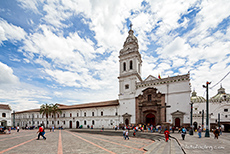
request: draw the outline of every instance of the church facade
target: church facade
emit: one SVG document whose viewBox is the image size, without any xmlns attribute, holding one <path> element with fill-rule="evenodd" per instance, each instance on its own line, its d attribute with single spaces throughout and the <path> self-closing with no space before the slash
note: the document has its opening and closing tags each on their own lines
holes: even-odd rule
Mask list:
<svg viewBox="0 0 230 154">
<path fill-rule="evenodd" d="M 139 52 L 138 39 L 134 36 L 134 32 L 131 28 L 128 33 L 129 33 L 119 54 L 119 62 L 120 66 L 118 80 L 119 78 L 119 89 L 118 100 L 107 101 L 103 102 L 91 103 L 76 105 L 60 105 L 59 107 L 62 111 L 62 115 L 58 115 L 56 119 L 54 115 L 50 115 L 47 120 L 44 116 L 39 114 L 39 109 L 23 111 L 15 113 L 15 125 L 18 125 L 22 127 L 29 126 L 36 126 L 44 123 L 47 126 L 53 126 L 67 128 L 77 128 L 81 125 L 85 127 L 93 125 L 94 128 L 111 128 L 116 125 L 143 124 L 158 125 L 164 123 L 168 123 L 174 126 L 179 127 L 183 126 L 190 127 L 190 92 L 191 94 L 190 85 L 190 73 L 187 74 L 164 78 L 157 78 L 151 75 L 149 75 L 144 81 L 141 77 L 142 61 L 141 55 Z"/>
</svg>

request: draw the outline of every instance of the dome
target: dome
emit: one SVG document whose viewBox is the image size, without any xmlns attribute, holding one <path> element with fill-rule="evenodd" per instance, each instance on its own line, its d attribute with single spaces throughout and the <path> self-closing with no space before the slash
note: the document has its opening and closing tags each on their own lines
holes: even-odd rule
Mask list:
<svg viewBox="0 0 230 154">
<path fill-rule="evenodd" d="M 195 89 L 192 93 L 191 100 L 192 103 L 202 103 L 206 102 L 206 99 L 201 96 L 197 96 L 197 92 L 196 94 Z"/>
<path fill-rule="evenodd" d="M 219 90 L 218 88 L 218 93 L 210 99 L 210 102 L 219 102 L 219 103 L 227 101 L 227 102 L 230 101 L 230 94 L 226 94 L 225 90 L 222 86 L 222 84 Z"/>
</svg>

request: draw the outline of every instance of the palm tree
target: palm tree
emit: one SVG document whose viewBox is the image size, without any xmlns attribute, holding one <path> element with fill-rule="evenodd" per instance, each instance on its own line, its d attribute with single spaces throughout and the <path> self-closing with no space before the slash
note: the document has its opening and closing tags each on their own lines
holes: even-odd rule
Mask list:
<svg viewBox="0 0 230 154">
<path fill-rule="evenodd" d="M 60 108 L 59 110 L 59 106 L 56 102 L 56 104 L 52 104 L 50 105 L 51 107 L 51 113 L 52 113 L 54 117 L 54 121 L 56 122 L 56 116 L 59 112 L 60 115 L 62 112 Z M 54 122 L 54 126 L 55 128 L 55 124 Z"/>
<path fill-rule="evenodd" d="M 48 117 L 51 113 L 51 106 L 47 104 L 44 105 L 44 104 L 40 106 L 40 115 L 41 113 L 44 117 L 45 114 L 46 118 L 46 127 L 47 125 Z"/>
</svg>

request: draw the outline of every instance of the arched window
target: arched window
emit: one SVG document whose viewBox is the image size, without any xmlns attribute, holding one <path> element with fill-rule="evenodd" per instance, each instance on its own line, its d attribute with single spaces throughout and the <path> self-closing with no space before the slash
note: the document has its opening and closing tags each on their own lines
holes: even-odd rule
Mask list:
<svg viewBox="0 0 230 154">
<path fill-rule="evenodd" d="M 6 113 L 2 113 L 2 117 L 6 117 Z"/>
<path fill-rule="evenodd" d="M 149 94 L 148 97 L 148 101 L 151 101 L 151 94 Z"/>
<path fill-rule="evenodd" d="M 131 59 L 130 64 L 130 70 L 134 69 L 133 68 L 133 63 Z"/>
<path fill-rule="evenodd" d="M 123 71 L 126 71 L 126 63 L 124 61 L 123 66 Z"/>
<path fill-rule="evenodd" d="M 70 113 L 70 117 L 72 117 L 72 113 Z"/>
<path fill-rule="evenodd" d="M 92 121 L 92 125 L 96 124 L 95 123 L 93 119 Z"/>
</svg>

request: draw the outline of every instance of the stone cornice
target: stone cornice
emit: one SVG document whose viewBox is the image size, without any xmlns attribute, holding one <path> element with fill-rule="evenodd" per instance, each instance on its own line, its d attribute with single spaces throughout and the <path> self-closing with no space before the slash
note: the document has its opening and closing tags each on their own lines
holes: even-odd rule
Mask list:
<svg viewBox="0 0 230 154">
<path fill-rule="evenodd" d="M 167 84 L 179 82 L 190 81 L 190 74 L 188 73 L 189 74 L 175 76 L 171 77 L 165 78 L 154 80 L 145 81 L 136 83 L 136 89 L 140 88 L 141 87 L 157 86 L 158 85 Z"/>
</svg>

